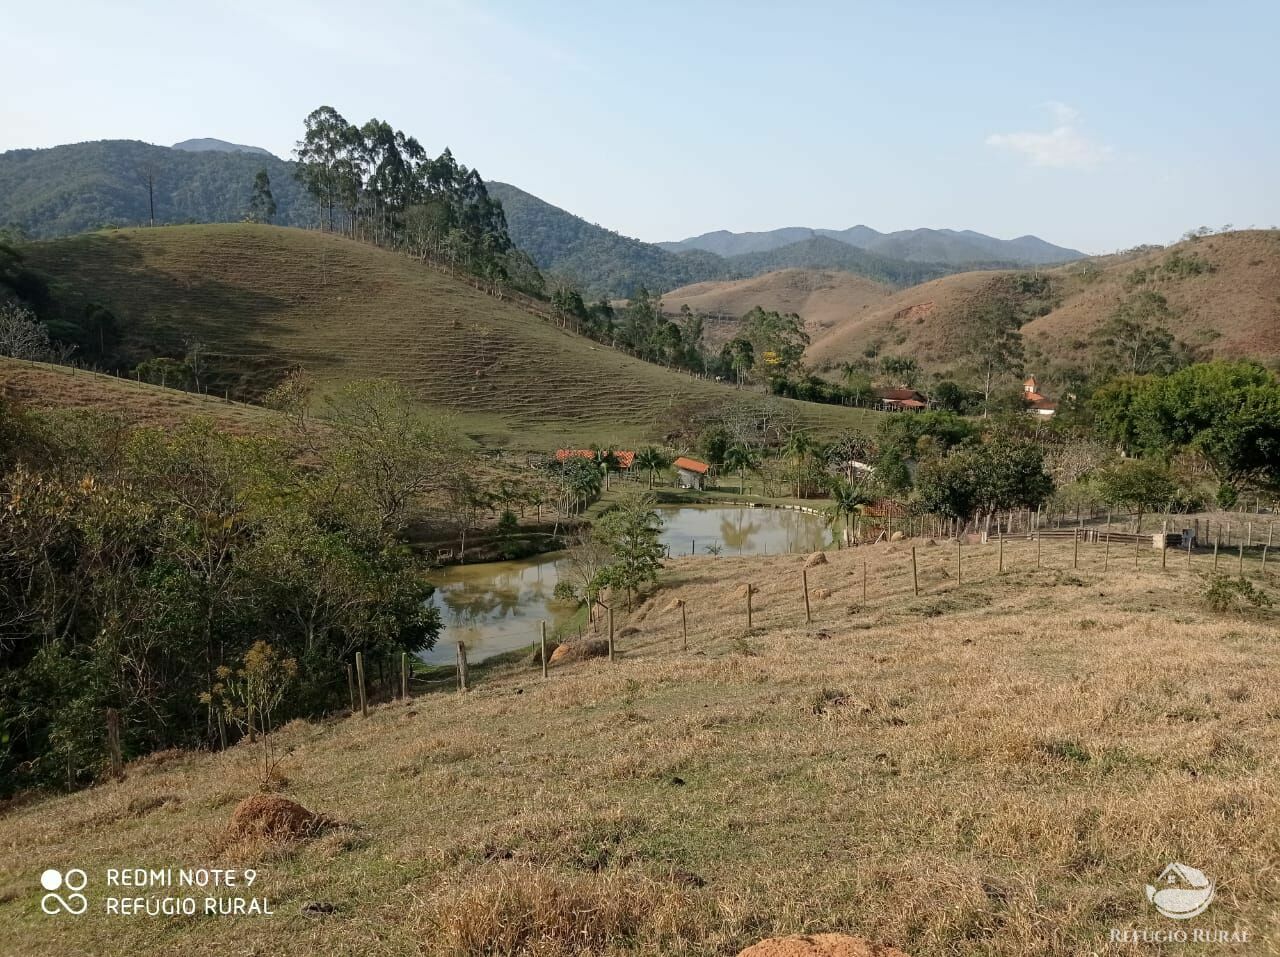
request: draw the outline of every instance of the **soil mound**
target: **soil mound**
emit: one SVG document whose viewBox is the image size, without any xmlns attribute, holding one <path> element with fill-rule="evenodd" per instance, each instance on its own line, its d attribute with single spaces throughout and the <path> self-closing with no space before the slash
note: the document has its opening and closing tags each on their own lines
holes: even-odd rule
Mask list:
<svg viewBox="0 0 1280 957">
<path fill-rule="evenodd" d="M 569 641 L 559 645 L 551 655 L 549 660 L 550 664 L 564 663 L 565 664 L 590 658 L 608 656 L 608 642 L 606 638 L 589 638 L 580 640 Z"/>
<path fill-rule="evenodd" d="M 229 828 L 232 838 L 261 837 L 275 839 L 291 839 L 312 835 L 332 823 L 322 815 L 315 814 L 294 801 L 275 795 L 253 795 L 240 802 L 233 812 Z"/>
<path fill-rule="evenodd" d="M 760 942 L 742 951 L 737 957 L 910 957 L 896 948 L 872 943 L 864 938 L 838 934 L 817 934 L 771 938 Z"/>
<path fill-rule="evenodd" d="M 828 564 L 828 560 L 824 552 L 819 551 L 811 554 L 806 558 L 804 565 L 808 569 L 816 566 Z"/>
</svg>

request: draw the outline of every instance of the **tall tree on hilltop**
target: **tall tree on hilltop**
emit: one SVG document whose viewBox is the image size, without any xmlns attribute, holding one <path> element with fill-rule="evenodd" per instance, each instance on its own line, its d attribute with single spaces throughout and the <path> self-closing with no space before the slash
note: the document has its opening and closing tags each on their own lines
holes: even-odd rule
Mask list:
<svg viewBox="0 0 1280 957">
<path fill-rule="evenodd" d="M 255 223 L 271 223 L 277 211 L 277 205 L 272 192 L 268 171 L 264 169 L 258 172 L 255 177 L 248 212 L 248 218 Z"/>
</svg>

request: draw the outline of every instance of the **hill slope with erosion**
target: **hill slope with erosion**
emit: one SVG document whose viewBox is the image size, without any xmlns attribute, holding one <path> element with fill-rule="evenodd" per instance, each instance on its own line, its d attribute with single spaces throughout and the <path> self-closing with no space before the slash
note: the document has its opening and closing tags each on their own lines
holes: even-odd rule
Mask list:
<svg viewBox="0 0 1280 957">
<path fill-rule="evenodd" d="M 1146 551 L 1103 572 L 1102 545 L 1086 545 L 1074 572 L 1070 542 L 1047 541 L 1038 571 L 1031 541 L 1005 547 L 1006 574 L 996 574 L 996 546 L 966 546 L 964 585 L 954 583 L 955 547 L 919 545 L 921 596 L 912 595 L 910 542 L 829 553 L 829 563 L 808 569 L 814 623 L 806 625 L 799 585 L 803 558 L 682 558 L 667 564 L 664 587 L 624 622 L 639 631 L 618 638 L 617 659 L 554 666 L 547 681 L 531 663 L 474 676 L 471 692 L 419 681 L 409 703 L 376 704 L 368 717 L 290 724 L 276 734 L 280 792 L 332 821 L 309 839 L 234 838 L 228 827 L 238 802 L 260 793 L 262 745 L 243 742 L 218 755 L 173 751 L 130 762 L 124 779 L 68 796 L 34 797 L 0 813 L 0 937 L 10 957 L 98 953 L 207 957 L 226 954 L 555 955 L 726 957 L 771 934 L 830 931 L 859 934 L 919 957 L 1133 956 L 1135 945 L 1111 939 L 1112 929 L 1163 926 L 1142 891 L 1171 860 L 1204 867 L 1221 891 L 1197 928 L 1248 931 L 1247 953 L 1269 953 L 1280 899 L 1272 872 L 1280 847 L 1280 665 L 1273 620 L 1209 614 L 1193 599 L 1212 557 L 1200 552 L 1193 572 Z M 268 899 L 270 917 L 110 917 L 102 903 L 106 867 L 254 867 L 258 880 L 244 895 Z M 85 868 L 94 907 L 76 919 L 50 919 L 38 907 L 43 868 Z M 756 583 L 754 632 L 744 636 L 742 583 Z M 687 602 L 690 648 L 682 651 L 676 598 Z M 121 897 L 182 895 L 183 889 L 122 890 Z M 867 600 L 861 598 L 863 562 L 870 568 Z"/>
<path fill-rule="evenodd" d="M 300 364 L 328 391 L 351 379 L 390 378 L 403 384 L 426 406 L 459 414 L 462 427 L 482 442 L 538 449 L 560 442 L 632 443 L 659 435 L 675 408 L 692 401 L 704 409 L 739 400 L 745 393 L 646 363 L 558 328 L 509 301 L 499 301 L 446 274 L 407 257 L 326 233 L 246 224 L 111 231 L 34 244 L 25 249 L 28 265 L 47 276 L 62 318 L 74 322 L 91 302 L 107 306 L 121 325 L 120 360 L 127 367 L 156 354 L 183 355 L 186 343 L 196 339 L 209 350 L 209 378 L 216 390 L 229 389 L 233 397 L 254 398 L 276 383 L 286 370 Z M 867 412 L 797 403 L 791 407 L 805 421 L 821 429 L 866 427 Z"/>
<path fill-rule="evenodd" d="M 685 306 L 708 317 L 706 337 L 712 346 L 717 347 L 733 336 L 737 320 L 756 306 L 772 311 L 800 314 L 806 321 L 806 329 L 812 337 L 883 302 L 893 293 L 890 287 L 848 272 L 787 269 L 741 280 L 698 283 L 671 291 L 662 296 L 664 311 L 672 313 Z"/>
<path fill-rule="evenodd" d="M 1251 357 L 1270 364 L 1280 360 L 1280 232 L 1253 230 L 1215 235 L 1135 255 L 1100 258 L 1045 270 L 994 271 L 956 274 L 894 293 L 878 305 L 855 312 L 813 337 L 808 357 L 818 365 L 830 365 L 859 356 L 870 347 L 889 354 L 913 356 L 924 368 L 940 371 L 956 366 L 971 314 L 997 297 L 1011 298 L 1029 317 L 1022 330 L 1027 343 L 1052 364 L 1086 364 L 1095 343 L 1097 330 L 1124 300 L 1148 290 L 1166 298 L 1169 308 L 1166 324 L 1176 337 L 1216 357 Z"/>
</svg>

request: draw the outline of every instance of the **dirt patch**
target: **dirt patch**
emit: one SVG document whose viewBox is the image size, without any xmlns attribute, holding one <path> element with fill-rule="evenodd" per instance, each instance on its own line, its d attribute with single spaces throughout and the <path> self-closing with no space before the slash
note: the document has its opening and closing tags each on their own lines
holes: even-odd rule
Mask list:
<svg viewBox="0 0 1280 957">
<path fill-rule="evenodd" d="M 871 942 L 863 938 L 839 934 L 818 934 L 814 935 L 800 935 L 763 940 L 741 952 L 738 957 L 910 957 L 896 948 Z"/>
<path fill-rule="evenodd" d="M 294 801 L 275 795 L 253 795 L 240 802 L 234 810 L 229 827 L 230 836 L 235 839 L 252 838 L 265 838 L 277 840 L 289 840 L 313 835 L 333 825 L 333 820 L 310 811 Z"/>
</svg>

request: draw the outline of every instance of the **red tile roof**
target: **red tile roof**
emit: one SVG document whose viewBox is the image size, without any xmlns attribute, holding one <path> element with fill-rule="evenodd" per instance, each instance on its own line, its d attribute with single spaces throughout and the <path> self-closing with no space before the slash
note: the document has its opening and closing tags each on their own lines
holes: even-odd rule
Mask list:
<svg viewBox="0 0 1280 957">
<path fill-rule="evenodd" d="M 561 462 L 574 458 L 582 458 L 597 462 L 601 453 L 588 449 L 558 449 L 555 454 L 556 461 Z M 630 469 L 635 459 L 635 451 L 614 450 L 613 454 L 620 469 Z"/>
<path fill-rule="evenodd" d="M 681 456 L 675 459 L 673 464 L 676 468 L 701 474 L 707 473 L 710 467 L 706 464 L 690 458 Z"/>
</svg>

